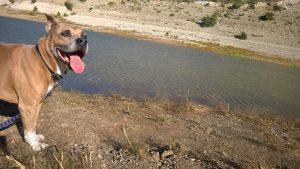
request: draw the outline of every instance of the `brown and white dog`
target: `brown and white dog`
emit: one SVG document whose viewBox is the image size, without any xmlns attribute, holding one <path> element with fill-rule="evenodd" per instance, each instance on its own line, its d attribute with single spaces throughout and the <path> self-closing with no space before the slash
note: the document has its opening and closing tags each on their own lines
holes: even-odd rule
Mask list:
<svg viewBox="0 0 300 169">
<path fill-rule="evenodd" d="M 40 142 L 45 138 L 43 136 L 35 132 L 38 116 L 43 100 L 55 85 L 57 76 L 61 77 L 66 74 L 67 70 L 70 69 L 77 73 L 83 73 L 85 66 L 82 60 L 86 54 L 88 49 L 87 37 L 83 30 L 69 26 L 58 21 L 52 16 L 46 14 L 47 20 L 45 28 L 47 33 L 45 37 L 40 38 L 37 46 L 32 45 L 14 44 L 0 44 L 0 100 L 18 104 L 18 106 L 23 124 L 25 141 L 30 144 L 33 150 L 38 151 L 47 146 L 48 145 Z"/>
</svg>

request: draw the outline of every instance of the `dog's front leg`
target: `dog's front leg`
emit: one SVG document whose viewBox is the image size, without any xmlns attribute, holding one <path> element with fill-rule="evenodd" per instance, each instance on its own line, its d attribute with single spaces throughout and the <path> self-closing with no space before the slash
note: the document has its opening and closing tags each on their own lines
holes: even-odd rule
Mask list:
<svg viewBox="0 0 300 169">
<path fill-rule="evenodd" d="M 41 104 L 37 105 L 32 105 L 21 103 L 19 103 L 19 109 L 21 116 L 23 124 L 24 132 L 24 138 L 27 143 L 31 146 L 34 151 L 39 151 L 43 148 L 47 147 L 48 145 L 40 142 L 44 139 L 44 136 L 39 134 L 38 133 L 37 135 L 35 130 L 39 112 L 41 107 Z"/>
</svg>

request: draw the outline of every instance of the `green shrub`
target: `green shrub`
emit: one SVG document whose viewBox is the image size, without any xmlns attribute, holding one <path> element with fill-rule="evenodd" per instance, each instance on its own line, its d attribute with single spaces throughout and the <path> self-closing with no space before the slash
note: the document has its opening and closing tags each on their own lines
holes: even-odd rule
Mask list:
<svg viewBox="0 0 300 169">
<path fill-rule="evenodd" d="M 250 2 L 249 5 L 250 10 L 251 9 L 255 9 L 255 7 L 256 3 L 254 2 Z"/>
<path fill-rule="evenodd" d="M 245 3 L 242 1 L 236 1 L 232 4 L 233 5 L 227 8 L 231 9 L 238 9 Z"/>
<path fill-rule="evenodd" d="M 201 19 L 201 23 L 197 23 L 202 27 L 210 27 L 214 26 L 217 22 L 218 17 L 221 16 L 221 13 L 218 11 L 214 12 L 211 16 L 206 16 Z"/>
<path fill-rule="evenodd" d="M 283 9 L 280 5 L 276 4 L 274 5 L 273 6 L 273 11 L 282 11 Z"/>
<path fill-rule="evenodd" d="M 228 12 L 224 14 L 225 19 L 226 18 L 229 18 L 230 17 L 230 13 Z"/>
<path fill-rule="evenodd" d="M 195 0 L 182 0 L 182 2 L 190 3 L 195 2 Z"/>
<path fill-rule="evenodd" d="M 60 12 L 57 12 L 56 16 L 58 17 L 62 17 L 61 16 Z"/>
<path fill-rule="evenodd" d="M 66 8 L 70 11 L 74 10 L 73 9 L 73 5 L 74 7 L 73 3 L 67 1 L 66 0 L 64 4 Z"/>
<path fill-rule="evenodd" d="M 111 6 L 115 5 L 115 2 L 111 1 L 109 1 L 107 5 Z"/>
<path fill-rule="evenodd" d="M 247 38 L 247 34 L 244 32 L 242 32 L 242 33 L 238 35 L 234 35 L 235 38 L 242 40 L 246 40 Z"/>
<path fill-rule="evenodd" d="M 39 9 L 35 6 L 34 5 L 33 12 L 39 11 L 37 10 Z"/>
<path fill-rule="evenodd" d="M 259 15 L 259 20 L 267 21 L 268 20 L 274 20 L 274 14 L 271 12 L 266 12 L 266 13 L 260 16 Z"/>
<path fill-rule="evenodd" d="M 217 21 L 217 17 L 214 17 L 213 15 L 211 16 L 206 16 L 201 19 L 202 22 L 200 24 L 201 27 L 211 27 L 215 25 Z"/>
<path fill-rule="evenodd" d="M 31 0 L 31 4 L 36 3 L 36 0 Z"/>
</svg>

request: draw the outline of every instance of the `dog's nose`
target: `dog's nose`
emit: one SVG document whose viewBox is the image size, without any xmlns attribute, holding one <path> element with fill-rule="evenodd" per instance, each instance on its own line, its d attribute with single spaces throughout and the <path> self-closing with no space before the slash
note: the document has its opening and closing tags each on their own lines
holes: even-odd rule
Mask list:
<svg viewBox="0 0 300 169">
<path fill-rule="evenodd" d="M 77 44 L 81 45 L 85 43 L 86 42 L 86 38 L 77 38 L 76 41 Z"/>
</svg>

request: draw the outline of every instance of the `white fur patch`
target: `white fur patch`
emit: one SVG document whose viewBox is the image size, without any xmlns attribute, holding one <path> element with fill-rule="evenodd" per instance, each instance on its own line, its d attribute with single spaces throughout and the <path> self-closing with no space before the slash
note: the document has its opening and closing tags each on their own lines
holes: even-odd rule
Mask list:
<svg viewBox="0 0 300 169">
<path fill-rule="evenodd" d="M 87 54 L 89 49 L 88 43 L 87 42 L 87 46 L 85 54 Z"/>
<path fill-rule="evenodd" d="M 39 151 L 43 148 L 45 148 L 49 145 L 43 143 L 39 143 L 41 142 L 39 141 L 44 139 L 44 136 L 40 135 L 41 134 L 37 135 L 36 132 L 29 132 L 25 130 L 24 133 L 24 138 L 27 143 L 31 146 L 34 151 Z"/>
<path fill-rule="evenodd" d="M 47 96 L 49 93 L 50 92 L 51 92 L 54 86 L 53 82 L 51 85 L 50 83 L 48 87 L 45 95 Z"/>
<path fill-rule="evenodd" d="M 62 75 L 62 73 L 58 65 L 56 65 L 57 67 L 56 73 L 60 75 Z"/>
</svg>

